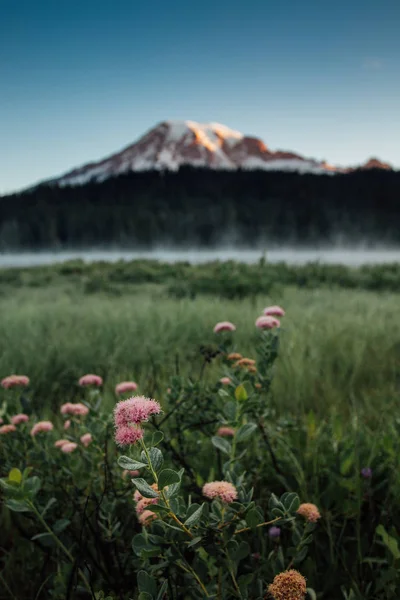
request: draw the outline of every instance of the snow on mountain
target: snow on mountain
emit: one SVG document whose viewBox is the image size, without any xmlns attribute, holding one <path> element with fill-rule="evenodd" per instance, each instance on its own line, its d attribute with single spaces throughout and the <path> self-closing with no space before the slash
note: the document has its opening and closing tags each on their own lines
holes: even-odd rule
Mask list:
<svg viewBox="0 0 400 600">
<path fill-rule="evenodd" d="M 100 182 L 108 178 L 132 171 L 159 170 L 178 170 L 183 164 L 214 169 L 260 169 L 282 171 L 296 171 L 304 173 L 333 173 L 340 170 L 324 162 L 306 158 L 291 152 L 279 151 L 271 151 L 260 139 L 248 136 L 217 123 L 202 124 L 192 121 L 164 121 L 146 133 L 135 143 L 99 162 L 87 164 L 48 182 L 59 185 L 79 185 L 91 181 Z M 362 168 L 372 168 L 379 165 L 387 169 L 385 163 L 380 163 L 374 158 Z"/>
</svg>

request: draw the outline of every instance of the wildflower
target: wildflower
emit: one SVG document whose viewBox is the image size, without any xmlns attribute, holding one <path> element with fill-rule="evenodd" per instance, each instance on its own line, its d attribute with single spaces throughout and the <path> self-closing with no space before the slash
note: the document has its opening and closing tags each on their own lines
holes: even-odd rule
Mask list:
<svg viewBox="0 0 400 600">
<path fill-rule="evenodd" d="M 127 382 L 122 382 L 116 385 L 115 390 L 115 392 L 117 395 L 132 391 L 136 391 L 138 387 L 138 386 L 135 382 L 131 381 L 125 381 Z"/>
<path fill-rule="evenodd" d="M 235 487 L 230 482 L 224 481 L 213 481 L 215 482 L 206 483 L 203 487 L 203 495 L 210 499 L 216 498 L 220 498 L 223 502 L 228 503 L 233 502 L 237 497 L 237 491 Z"/>
<path fill-rule="evenodd" d="M 304 600 L 306 593 L 306 579 L 297 571 L 293 569 L 286 571 L 279 574 L 274 578 L 273 583 L 268 586 L 268 591 L 275 600 Z"/>
<path fill-rule="evenodd" d="M 77 443 L 73 442 L 69 442 L 67 443 L 62 445 L 61 447 L 61 451 L 64 453 L 70 453 L 74 451 L 77 447 L 78 446 Z"/>
<path fill-rule="evenodd" d="M 56 448 L 60 448 L 64 445 L 70 443 L 70 440 L 64 439 L 58 439 L 54 444 L 54 445 Z"/>
<path fill-rule="evenodd" d="M 149 510 L 144 510 L 138 517 L 140 524 L 144 526 L 148 526 L 151 522 L 152 521 L 157 518 L 157 515 L 153 512 Z"/>
<path fill-rule="evenodd" d="M 217 435 L 221 437 L 233 437 L 235 434 L 235 429 L 231 427 L 223 426 L 217 430 Z"/>
<path fill-rule="evenodd" d="M 223 377 L 219 380 L 222 385 L 230 385 L 231 383 L 231 379 L 228 377 Z"/>
<path fill-rule="evenodd" d="M 143 438 L 144 432 L 142 428 L 134 426 L 130 426 L 124 425 L 126 426 L 121 426 L 116 429 L 115 438 L 116 443 L 121 446 L 129 445 L 134 444 L 138 441 Z"/>
<path fill-rule="evenodd" d="M 21 413 L 22 414 L 19 414 L 12 416 L 10 420 L 13 425 L 17 425 L 28 421 L 29 420 L 29 416 L 25 414 Z"/>
<path fill-rule="evenodd" d="M 67 420 L 66 422 L 65 420 L 64 426 L 64 430 L 68 430 L 70 428 L 71 424 L 71 420 Z"/>
<path fill-rule="evenodd" d="M 297 511 L 297 515 L 298 514 L 306 519 L 309 523 L 315 523 L 321 516 L 317 506 L 311 503 L 304 503 L 300 505 Z"/>
<path fill-rule="evenodd" d="M 103 380 L 100 376 L 92 374 L 86 374 L 79 379 L 79 385 L 83 387 L 93 385 L 99 387 L 103 385 Z"/>
<path fill-rule="evenodd" d="M 8 389 L 14 387 L 20 386 L 25 387 L 29 385 L 30 380 L 27 376 L 21 375 L 11 375 L 7 377 L 6 377 L 1 381 L 1 385 L 4 389 Z"/>
<path fill-rule="evenodd" d="M 235 363 L 234 367 L 243 367 L 254 366 L 256 363 L 257 362 L 253 359 L 247 358 L 241 358 Z"/>
<path fill-rule="evenodd" d="M 136 511 L 137 515 L 141 514 L 146 510 L 148 506 L 155 504 L 157 504 L 158 500 L 158 498 L 142 498 L 136 505 Z"/>
<path fill-rule="evenodd" d="M 17 431 L 15 425 L 11 424 L 6 424 L 1 426 L 0 427 L 0 434 L 5 434 Z"/>
<path fill-rule="evenodd" d="M 247 370 L 249 373 L 256 374 L 257 372 L 257 368 L 254 366 L 252 365 L 248 367 Z"/>
<path fill-rule="evenodd" d="M 114 412 L 115 424 L 118 427 L 127 425 L 131 423 L 139 424 L 148 420 L 151 415 L 161 413 L 161 406 L 156 400 L 150 399 L 143 396 L 136 396 L 125 400 L 121 401 L 116 404 Z"/>
<path fill-rule="evenodd" d="M 0 425 L 4 422 L 2 418 L 0 416 Z"/>
<path fill-rule="evenodd" d="M 47 432 L 53 430 L 54 426 L 53 425 L 50 421 L 40 421 L 34 425 L 31 431 L 31 436 L 33 437 L 36 435 L 41 432 Z"/>
<path fill-rule="evenodd" d="M 242 355 L 239 353 L 231 353 L 227 355 L 227 360 L 234 361 L 236 361 L 242 359 Z"/>
<path fill-rule="evenodd" d="M 266 307 L 263 312 L 264 315 L 269 316 L 282 317 L 285 315 L 285 311 L 282 307 L 275 305 L 267 307 Z"/>
<path fill-rule="evenodd" d="M 274 317 L 270 316 L 262 316 L 258 317 L 255 323 L 256 327 L 260 329 L 272 329 L 280 326 L 280 321 Z"/>
<path fill-rule="evenodd" d="M 88 447 L 93 440 L 92 439 L 92 435 L 89 433 L 85 433 L 87 434 L 83 434 L 80 438 L 81 443 L 86 447 Z"/>
<path fill-rule="evenodd" d="M 232 323 L 228 321 L 224 321 L 216 324 L 214 328 L 214 333 L 219 333 L 225 331 L 234 331 L 236 330 L 236 326 Z"/>
<path fill-rule="evenodd" d="M 365 467 L 361 469 L 361 474 L 363 478 L 368 479 L 372 477 L 372 469 L 369 467 Z"/>
<path fill-rule="evenodd" d="M 87 415 L 89 411 L 88 407 L 81 403 L 68 403 L 70 402 L 63 404 L 60 409 L 61 414 L 65 415 L 68 414 L 76 416 L 83 416 Z"/>
<path fill-rule="evenodd" d="M 122 473 L 122 477 L 125 479 L 128 475 L 133 478 L 137 477 L 141 474 L 140 473 L 138 470 L 127 470 L 125 469 Z"/>
<path fill-rule="evenodd" d="M 281 533 L 281 529 L 279 527 L 273 526 L 269 528 L 268 533 L 268 534 L 271 539 L 275 539 L 279 538 Z"/>
</svg>

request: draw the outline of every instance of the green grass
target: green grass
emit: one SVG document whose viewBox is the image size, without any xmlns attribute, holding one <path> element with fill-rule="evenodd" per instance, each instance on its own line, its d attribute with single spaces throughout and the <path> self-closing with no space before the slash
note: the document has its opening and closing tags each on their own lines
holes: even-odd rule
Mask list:
<svg viewBox="0 0 400 600">
<path fill-rule="evenodd" d="M 148 284 L 132 287 L 124 294 L 116 296 L 100 292 L 89 295 L 67 283 L 37 288 L 6 288 L 0 299 L 0 376 L 15 372 L 30 375 L 36 405 L 56 404 L 77 392 L 75 384 L 79 376 L 87 372 L 98 373 L 105 378 L 107 394 L 111 394 L 115 383 L 126 378 L 136 379 L 144 393 L 163 395 L 171 375 L 179 368 L 181 372 L 195 378 L 199 375 L 199 352 L 202 345 L 216 345 L 217 337 L 211 332 L 216 321 L 228 319 L 237 325 L 235 340 L 237 348 L 246 355 L 253 356 L 257 335 L 254 321 L 266 304 L 278 302 L 285 307 L 287 314 L 282 321 L 281 350 L 273 389 L 275 406 L 282 411 L 302 412 L 312 410 L 322 416 L 332 405 L 346 414 L 352 406 L 364 409 L 371 415 L 381 411 L 383 406 L 390 412 L 397 400 L 396 376 L 400 358 L 400 321 L 398 317 L 398 295 L 335 289 L 306 290 L 286 287 L 274 296 L 260 296 L 231 301 L 213 296 L 202 296 L 192 300 L 186 298 L 179 300 L 169 297 L 163 285 Z M 211 378 L 220 372 L 214 363 L 206 369 L 206 376 Z"/>
</svg>

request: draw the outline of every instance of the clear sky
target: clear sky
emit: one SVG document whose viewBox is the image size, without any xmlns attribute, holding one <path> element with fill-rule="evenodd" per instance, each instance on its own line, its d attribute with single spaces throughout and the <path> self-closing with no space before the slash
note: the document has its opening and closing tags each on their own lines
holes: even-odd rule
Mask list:
<svg viewBox="0 0 400 600">
<path fill-rule="evenodd" d="M 400 167 L 400 0 L 137 0 L 0 0 L 0 194 L 59 174 L 91 160 L 97 160 L 129 144 L 162 119 L 184 119 L 220 122 L 244 133 L 261 137 L 271 149 L 288 149 L 336 164 L 353 165 L 374 156 Z"/>
</svg>

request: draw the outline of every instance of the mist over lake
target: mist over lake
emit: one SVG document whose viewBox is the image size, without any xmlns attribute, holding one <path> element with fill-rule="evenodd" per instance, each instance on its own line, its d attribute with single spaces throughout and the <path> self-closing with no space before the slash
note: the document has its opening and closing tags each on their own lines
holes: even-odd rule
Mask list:
<svg viewBox="0 0 400 600">
<path fill-rule="evenodd" d="M 73 260 L 83 260 L 89 263 L 101 261 L 112 262 L 144 259 L 170 263 L 185 262 L 196 264 L 218 261 L 228 261 L 232 260 L 250 264 L 256 263 L 264 257 L 267 262 L 274 263 L 283 262 L 287 264 L 298 265 L 314 262 L 319 262 L 323 264 L 338 264 L 357 267 L 366 264 L 384 264 L 396 262 L 400 262 L 400 248 L 329 247 L 325 248 L 303 248 L 299 249 L 288 247 L 274 248 L 269 250 L 253 249 L 238 249 L 234 247 L 225 247 L 214 249 L 198 249 L 194 248 L 186 250 L 181 249 L 161 248 L 145 251 L 140 251 L 96 249 L 83 250 L 0 253 L 0 268 L 25 267 L 62 263 Z"/>
</svg>

